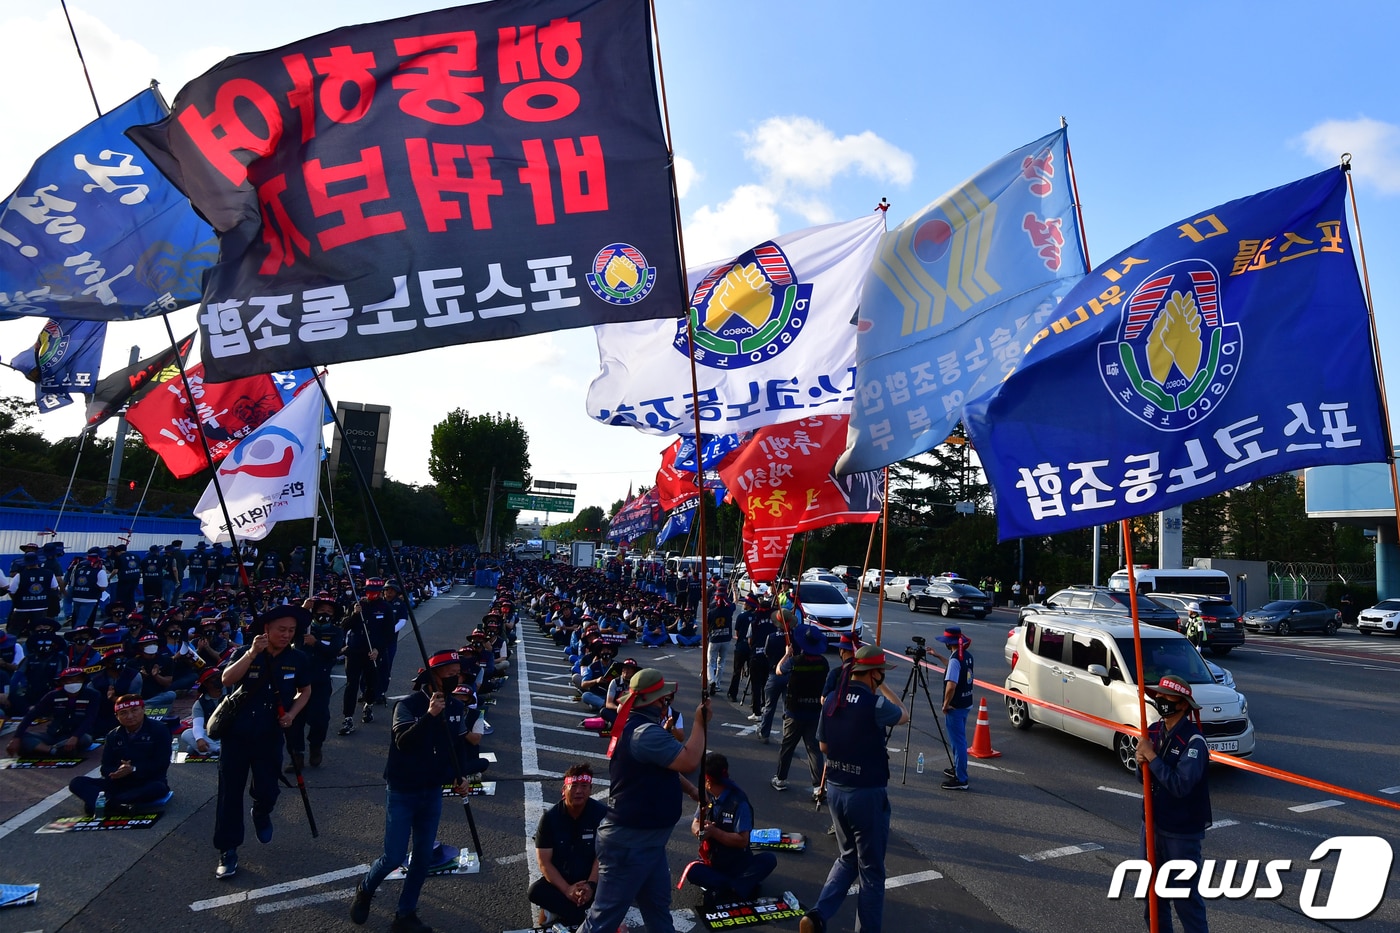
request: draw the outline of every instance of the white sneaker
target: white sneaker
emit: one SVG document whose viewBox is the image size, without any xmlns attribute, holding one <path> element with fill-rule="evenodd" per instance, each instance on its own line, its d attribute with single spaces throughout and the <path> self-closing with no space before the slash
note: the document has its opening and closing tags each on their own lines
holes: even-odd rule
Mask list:
<svg viewBox="0 0 1400 933">
<path fill-rule="evenodd" d="M 770 781 L 770 785 L 777 791 L 784 791 L 789 787 L 786 781 L 781 779 L 775 775 Z"/>
</svg>

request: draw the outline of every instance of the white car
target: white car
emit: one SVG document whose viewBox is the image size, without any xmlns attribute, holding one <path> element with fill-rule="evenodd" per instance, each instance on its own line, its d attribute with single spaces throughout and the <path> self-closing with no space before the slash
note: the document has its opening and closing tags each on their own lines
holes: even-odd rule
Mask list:
<svg viewBox="0 0 1400 933">
<path fill-rule="evenodd" d="M 885 599 L 898 601 L 907 605 L 913 592 L 921 591 L 928 583 L 927 578 L 912 576 L 897 576 L 888 580 L 883 589 Z"/>
<path fill-rule="evenodd" d="M 1006 648 L 1013 668 L 1004 683 L 1007 691 L 1085 713 L 1111 723 L 1139 726 L 1132 626 L 1050 615 L 1033 616 L 1012 631 Z M 1200 708 L 1201 728 L 1211 750 L 1245 757 L 1255 752 L 1255 733 L 1245 696 L 1236 690 L 1227 670 L 1218 678 L 1185 636 L 1175 631 L 1155 628 L 1141 637 L 1147 684 L 1154 685 L 1167 673 L 1187 681 Z M 1114 749 L 1122 766 L 1136 773 L 1136 737 L 1108 726 L 1082 720 L 1009 695 L 1005 699 L 1008 717 L 1014 728 L 1029 729 L 1033 723 L 1045 725 Z M 1152 704 L 1148 705 L 1149 723 L 1159 718 Z"/>
<path fill-rule="evenodd" d="M 840 590 L 849 601 L 851 597 L 848 587 L 842 578 L 832 573 L 814 568 L 803 573 L 801 580 L 806 581 L 828 583 Z"/>
<path fill-rule="evenodd" d="M 859 582 L 863 591 L 874 593 L 881 589 L 885 581 L 893 576 L 887 572 L 883 572 L 879 567 L 868 569 Z"/>
<path fill-rule="evenodd" d="M 1376 605 L 1362 611 L 1357 617 L 1357 630 L 1364 635 L 1379 633 L 1400 634 L 1400 599 L 1386 599 Z"/>
<path fill-rule="evenodd" d="M 816 581 L 800 581 L 796 588 L 796 600 L 804 621 L 813 624 L 827 635 L 830 648 L 835 648 L 836 638 L 851 631 L 859 637 L 864 629 L 850 601 L 835 587 L 827 583 Z"/>
<path fill-rule="evenodd" d="M 759 596 L 767 595 L 770 591 L 770 587 L 766 584 L 753 582 L 746 571 L 740 571 L 734 579 L 733 586 L 733 591 L 736 602 L 750 595 Z"/>
</svg>

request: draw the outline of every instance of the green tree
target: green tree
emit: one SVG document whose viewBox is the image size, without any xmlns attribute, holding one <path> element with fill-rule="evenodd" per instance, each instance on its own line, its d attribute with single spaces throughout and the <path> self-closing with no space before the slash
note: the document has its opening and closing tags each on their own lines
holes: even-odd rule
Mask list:
<svg viewBox="0 0 1400 933">
<path fill-rule="evenodd" d="M 528 434 L 516 417 L 499 413 L 472 415 L 463 409 L 456 409 L 434 427 L 432 434 L 429 471 L 449 512 L 457 522 L 477 535 L 486 519 L 488 491 L 494 469 L 499 499 L 494 510 L 492 538 L 498 540 L 514 530 L 518 510 L 504 509 L 505 498 L 500 483 L 504 480 L 518 480 L 528 487 L 531 480 Z"/>
</svg>

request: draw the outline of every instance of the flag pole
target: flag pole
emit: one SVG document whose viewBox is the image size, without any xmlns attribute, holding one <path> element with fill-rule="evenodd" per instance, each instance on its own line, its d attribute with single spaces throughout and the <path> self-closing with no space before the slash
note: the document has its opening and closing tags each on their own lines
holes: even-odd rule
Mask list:
<svg viewBox="0 0 1400 933">
<path fill-rule="evenodd" d="M 1397 468 L 1392 436 L 1381 354 L 1379 350 L 1374 306 L 1351 169 L 1351 153 L 1342 153 L 1340 167 L 1346 178 L 1352 208 L 1359 262 L 1370 325 L 1369 332 L 1372 353 L 1377 375 L 1382 419 L 1382 428 L 1385 433 L 1387 457 L 1396 511 L 1397 539 L 1400 540 L 1400 479 L 1397 475 Z"/>
<path fill-rule="evenodd" d="M 877 612 L 876 645 L 882 645 L 882 634 L 884 595 L 888 538 L 888 522 L 890 491 L 888 483 L 889 475 L 889 469 L 887 464 L 882 470 L 882 482 L 884 489 L 884 494 L 882 503 L 881 530 L 881 545 L 880 570 L 876 592 Z"/>
<path fill-rule="evenodd" d="M 68 484 L 52 531 L 56 538 L 67 505 L 71 497 L 71 493 L 81 459 L 86 440 L 91 431 L 85 426 L 80 435 L 74 463 Z"/>
<path fill-rule="evenodd" d="M 1132 548 L 1130 519 L 1121 519 L 1120 523 L 1128 580 L 1135 660 L 1140 731 L 1138 742 L 1147 742 L 1146 689 L 1139 616 L 1139 604 Z M 1157 870 L 1154 821 L 1151 794 L 1151 774 L 1148 768 L 1140 767 L 1143 786 L 1145 856 L 1152 869 L 1154 878 Z M 1159 926 L 1159 913 L 1161 903 L 1156 894 L 1154 884 L 1149 886 L 1149 933 L 1157 933 Z"/>
<path fill-rule="evenodd" d="M 66 4 L 66 0 L 61 0 L 61 4 L 73 41 L 95 109 L 99 118 L 103 116 L 88 69 L 73 23 Z"/>
<path fill-rule="evenodd" d="M 868 539 L 867 548 L 861 568 L 861 575 L 857 583 L 857 595 L 855 605 L 856 618 L 859 618 L 859 610 L 864 594 L 863 577 L 869 568 L 870 556 L 873 549 L 874 538 L 879 525 L 879 521 L 871 522 L 871 531 Z"/>
</svg>

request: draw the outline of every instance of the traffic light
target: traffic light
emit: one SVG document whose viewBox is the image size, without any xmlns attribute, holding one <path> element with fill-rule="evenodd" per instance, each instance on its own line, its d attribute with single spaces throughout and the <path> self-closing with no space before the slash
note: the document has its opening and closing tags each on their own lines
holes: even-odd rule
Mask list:
<svg viewBox="0 0 1400 933">
<path fill-rule="evenodd" d="M 128 486 L 129 490 L 133 491 L 136 489 L 137 485 L 135 481 L 129 481 Z"/>
</svg>

